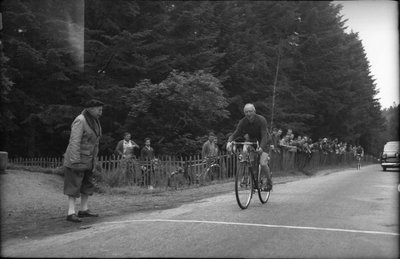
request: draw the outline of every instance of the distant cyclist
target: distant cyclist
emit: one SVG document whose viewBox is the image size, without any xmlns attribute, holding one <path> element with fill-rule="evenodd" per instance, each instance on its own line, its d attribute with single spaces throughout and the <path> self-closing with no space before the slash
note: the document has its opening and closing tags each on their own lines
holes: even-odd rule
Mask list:
<svg viewBox="0 0 400 259">
<path fill-rule="evenodd" d="M 232 145 L 232 141 L 237 138 L 245 136 L 247 133 L 251 140 L 256 140 L 260 142 L 260 147 L 257 151 L 260 155 L 261 174 L 267 178 L 266 185 L 263 190 L 270 191 L 273 185 L 272 180 L 270 169 L 268 163 L 269 157 L 268 153 L 270 146 L 268 142 L 268 138 L 267 123 L 266 119 L 262 116 L 257 114 L 254 105 L 249 103 L 244 106 L 244 111 L 245 117 L 240 120 L 238 124 L 234 133 L 228 138 L 227 149 L 229 151 L 231 151 Z"/>
<path fill-rule="evenodd" d="M 361 168 L 361 159 L 364 155 L 364 151 L 362 147 L 360 146 L 362 145 L 358 145 L 355 149 L 355 154 L 354 154 L 357 161 L 357 169 L 360 170 Z"/>
<path fill-rule="evenodd" d="M 362 158 L 364 155 L 364 150 L 361 145 L 358 145 L 355 150 L 355 154 L 354 154 L 356 158 Z"/>
</svg>

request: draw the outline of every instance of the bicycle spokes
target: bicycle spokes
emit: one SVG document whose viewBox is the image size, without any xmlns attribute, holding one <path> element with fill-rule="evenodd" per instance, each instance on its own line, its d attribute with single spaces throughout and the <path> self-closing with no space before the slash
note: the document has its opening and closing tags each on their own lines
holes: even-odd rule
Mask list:
<svg viewBox="0 0 400 259">
<path fill-rule="evenodd" d="M 246 165 L 242 164 L 241 164 L 238 169 L 235 180 L 235 189 L 236 199 L 240 208 L 244 209 L 247 208 L 250 203 L 252 197 L 253 191 L 253 181 L 251 177 L 251 174 L 248 167 Z"/>
</svg>

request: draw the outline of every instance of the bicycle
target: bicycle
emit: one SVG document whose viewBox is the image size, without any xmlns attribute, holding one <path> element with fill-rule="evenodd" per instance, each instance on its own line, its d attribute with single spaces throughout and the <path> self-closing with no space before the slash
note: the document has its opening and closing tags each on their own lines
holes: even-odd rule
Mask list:
<svg viewBox="0 0 400 259">
<path fill-rule="evenodd" d="M 204 182 L 209 182 L 215 179 L 214 178 L 214 177 L 218 177 L 221 171 L 220 166 L 218 162 L 218 157 L 216 156 L 208 156 L 210 157 L 206 157 L 203 161 L 206 165 L 206 167 L 201 173 L 197 175 L 197 179 L 200 183 L 200 177 L 202 177 Z"/>
<path fill-rule="evenodd" d="M 232 141 L 233 149 L 233 153 L 239 153 L 239 167 L 236 173 L 235 180 L 235 191 L 236 199 L 238 204 L 241 209 L 246 209 L 249 205 L 251 201 L 252 197 L 256 190 L 258 191 L 258 195 L 261 203 L 266 204 L 270 196 L 270 191 L 267 191 L 262 188 L 263 185 L 261 177 L 261 169 L 259 163 L 259 156 L 255 149 L 253 145 L 256 145 L 258 150 L 259 146 L 258 140 L 257 142 L 247 142 L 249 141 L 242 142 Z M 247 150 L 239 149 L 236 148 L 236 145 L 248 145 Z M 256 176 L 254 172 L 253 168 L 258 168 L 258 172 Z"/>
<path fill-rule="evenodd" d="M 153 183 L 154 179 L 155 169 L 156 168 L 158 167 L 159 161 L 157 158 L 152 158 L 154 159 L 143 161 L 142 160 L 142 164 L 140 168 L 142 173 L 140 186 L 141 185 L 143 187 L 147 185 L 148 189 L 154 189 L 154 184 L 156 183 Z"/>
</svg>

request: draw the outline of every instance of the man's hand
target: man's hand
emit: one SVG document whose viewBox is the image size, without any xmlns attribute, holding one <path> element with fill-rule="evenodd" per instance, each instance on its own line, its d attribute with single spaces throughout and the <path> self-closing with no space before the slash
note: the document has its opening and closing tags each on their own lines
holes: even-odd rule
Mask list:
<svg viewBox="0 0 400 259">
<path fill-rule="evenodd" d="M 228 141 L 226 147 L 226 148 L 228 152 L 232 152 L 232 142 L 230 141 Z"/>
</svg>

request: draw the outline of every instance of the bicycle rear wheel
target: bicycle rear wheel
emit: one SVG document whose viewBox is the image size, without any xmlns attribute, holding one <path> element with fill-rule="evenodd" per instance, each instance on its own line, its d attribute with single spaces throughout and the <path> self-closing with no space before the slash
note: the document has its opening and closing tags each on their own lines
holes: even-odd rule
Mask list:
<svg viewBox="0 0 400 259">
<path fill-rule="evenodd" d="M 241 209 L 246 209 L 249 205 L 252 198 L 253 192 L 253 182 L 250 170 L 249 169 L 245 164 L 241 163 L 240 163 L 236 174 L 235 181 L 235 189 L 236 199 L 238 204 Z"/>
<path fill-rule="evenodd" d="M 207 170 L 204 172 L 203 171 L 202 178 L 202 185 L 207 185 L 211 183 L 212 179 L 211 173 L 209 169 L 205 169 Z"/>
<path fill-rule="evenodd" d="M 220 166 L 218 164 L 215 164 L 211 165 L 208 173 L 210 174 L 211 181 L 216 180 L 221 178 L 221 173 Z"/>
<path fill-rule="evenodd" d="M 270 196 L 270 191 L 266 191 L 262 190 L 261 179 L 262 181 L 261 175 L 261 171 L 259 168 L 258 173 L 258 178 L 257 176 L 258 184 L 258 195 L 261 202 L 263 204 L 267 203 L 268 200 Z"/>
</svg>

